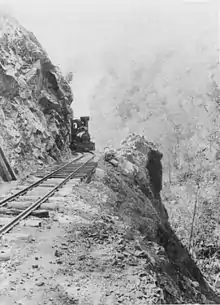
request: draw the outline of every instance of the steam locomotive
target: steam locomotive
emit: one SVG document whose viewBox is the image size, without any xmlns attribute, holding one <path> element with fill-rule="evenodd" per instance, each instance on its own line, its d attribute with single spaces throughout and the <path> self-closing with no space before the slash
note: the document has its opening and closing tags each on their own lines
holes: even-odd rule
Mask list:
<svg viewBox="0 0 220 305">
<path fill-rule="evenodd" d="M 95 143 L 91 142 L 91 138 L 88 129 L 88 124 L 90 117 L 88 116 L 83 116 L 79 118 L 81 119 L 72 119 L 71 122 L 71 130 L 70 145 L 70 149 L 77 152 L 83 152 L 94 151 L 95 149 Z"/>
</svg>

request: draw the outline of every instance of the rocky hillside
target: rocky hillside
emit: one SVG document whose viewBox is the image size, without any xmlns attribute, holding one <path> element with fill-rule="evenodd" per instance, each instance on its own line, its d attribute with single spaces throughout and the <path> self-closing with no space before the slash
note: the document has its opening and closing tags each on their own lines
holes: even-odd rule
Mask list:
<svg viewBox="0 0 220 305">
<path fill-rule="evenodd" d="M 173 232 L 170 226 L 167 212 L 161 200 L 160 193 L 162 186 L 162 155 L 154 144 L 149 142 L 143 137 L 131 134 L 122 142 L 120 150 L 107 150 L 99 163 L 94 183 L 104 183 L 108 190 L 105 195 L 106 209 L 108 209 L 108 215 L 117 215 L 118 218 L 113 227 L 115 241 L 111 243 L 117 244 L 114 249 L 117 253 L 114 267 L 125 277 L 130 274 L 128 280 L 136 278 L 135 283 L 139 283 L 135 290 L 131 289 L 132 285 L 124 286 L 124 283 L 117 284 L 114 291 L 119 290 L 120 303 L 127 304 L 164 304 L 197 303 L 204 304 L 219 303 L 220 299 L 216 297 L 204 279 L 202 274 L 186 249 Z M 110 219 L 107 226 L 111 226 Z M 121 230 L 123 234 L 119 237 Z"/>
<path fill-rule="evenodd" d="M 70 106 L 72 102 L 73 98 L 70 87 L 62 75 L 59 69 L 53 65 L 48 56 L 34 35 L 21 26 L 17 21 L 1 14 L 0 19 L 0 144 L 10 163 L 16 174 L 21 174 L 29 168 L 38 163 L 42 164 L 49 161 L 59 159 L 64 152 L 68 150 L 69 141 L 68 136 L 70 128 L 69 120 L 72 114 Z"/>
</svg>

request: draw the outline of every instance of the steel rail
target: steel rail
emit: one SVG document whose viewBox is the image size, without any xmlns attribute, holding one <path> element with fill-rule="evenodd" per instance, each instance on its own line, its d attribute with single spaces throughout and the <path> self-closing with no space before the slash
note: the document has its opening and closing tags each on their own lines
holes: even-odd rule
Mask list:
<svg viewBox="0 0 220 305">
<path fill-rule="evenodd" d="M 37 181 L 29 186 L 18 192 L 0 201 L 0 207 L 3 207 L 8 204 L 7 203 L 16 198 L 24 194 L 28 191 L 42 183 L 42 182 L 46 180 L 58 172 L 66 167 L 67 167 L 72 163 L 79 160 L 85 156 L 83 155 L 73 160 L 67 164 L 64 165 L 51 173 L 50 173 Z"/>
<path fill-rule="evenodd" d="M 0 229 L 0 238 L 4 234 L 11 230 L 12 228 L 22 220 L 25 218 L 35 210 L 50 197 L 61 187 L 69 180 L 82 168 L 88 163 L 95 158 L 94 154 L 90 159 L 88 159 L 85 163 L 81 165 L 66 177 L 60 184 L 55 187 L 41 198 L 35 202 L 29 207 L 22 212 L 10 222 L 2 227 Z"/>
</svg>

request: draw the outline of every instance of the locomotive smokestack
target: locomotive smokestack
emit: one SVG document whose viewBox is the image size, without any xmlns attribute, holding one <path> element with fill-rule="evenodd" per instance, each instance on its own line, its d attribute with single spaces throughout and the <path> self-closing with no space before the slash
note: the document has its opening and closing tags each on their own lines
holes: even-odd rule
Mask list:
<svg viewBox="0 0 220 305">
<path fill-rule="evenodd" d="M 88 129 L 88 123 L 90 119 L 90 117 L 88 116 L 84 116 L 80 117 L 80 119 L 84 124 L 86 128 L 87 126 L 87 131 Z"/>
</svg>

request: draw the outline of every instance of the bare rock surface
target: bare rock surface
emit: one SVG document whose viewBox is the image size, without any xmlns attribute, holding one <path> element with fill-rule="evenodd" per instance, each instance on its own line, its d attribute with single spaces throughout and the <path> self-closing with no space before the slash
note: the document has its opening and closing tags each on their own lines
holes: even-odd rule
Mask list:
<svg viewBox="0 0 220 305">
<path fill-rule="evenodd" d="M 90 183 L 80 183 L 68 182 L 68 191 L 73 184 L 72 190 L 67 193 L 63 202 L 57 197 L 59 203 L 59 211 L 50 211 L 50 219 L 41 219 L 41 227 L 34 227 L 21 224 L 3 238 L 0 250 L 11 255 L 4 261 L 0 262 L 0 297 L 4 305 L 14 304 L 37 305 L 66 305 L 70 304 L 85 305 L 114 305 L 119 304 L 130 305 L 163 304 L 218 304 L 220 300 L 216 294 L 209 288 L 201 273 L 187 251 L 178 240 L 169 226 L 167 213 L 161 201 L 160 196 L 162 173 L 160 164 L 162 155 L 153 144 L 136 135 L 130 135 L 119 149 L 106 158 L 107 150 L 100 160 L 97 171 Z M 117 165 L 111 163 L 112 158 L 117 161 Z"/>
<path fill-rule="evenodd" d="M 64 153 L 68 153 L 69 141 L 68 136 L 70 129 L 70 122 L 71 110 L 70 105 L 73 99 L 71 89 L 58 68 L 54 66 L 46 53 L 34 35 L 21 26 L 16 20 L 4 15 L 0 15 L 0 144 L 10 164 L 16 173 L 21 175 L 28 172 L 35 164 L 42 165 L 51 161 L 59 160 Z"/>
</svg>

